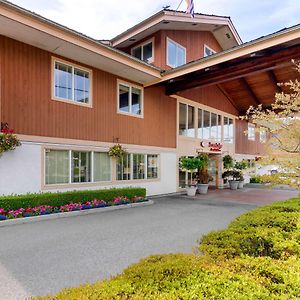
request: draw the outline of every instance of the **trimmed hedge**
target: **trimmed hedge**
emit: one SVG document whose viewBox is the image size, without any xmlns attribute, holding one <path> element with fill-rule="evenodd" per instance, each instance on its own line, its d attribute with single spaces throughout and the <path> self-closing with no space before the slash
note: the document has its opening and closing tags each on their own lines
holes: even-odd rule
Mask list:
<svg viewBox="0 0 300 300">
<path fill-rule="evenodd" d="M 239 217 L 230 224 L 226 230 L 212 232 L 202 238 L 199 249 L 205 254 L 215 258 L 222 256 L 229 258 L 245 255 L 256 257 L 261 256 L 268 256 L 277 259 L 283 259 L 292 256 L 296 256 L 300 258 L 300 240 L 299 236 L 300 218 L 300 198 L 289 200 L 285 202 L 280 202 L 264 207 L 256 209 Z"/>
<path fill-rule="evenodd" d="M 96 199 L 108 201 L 116 197 L 123 196 L 128 198 L 132 198 L 136 196 L 146 197 L 146 189 L 142 188 L 114 188 L 110 189 L 95 190 L 79 191 L 75 191 L 56 193 L 29 194 L 25 195 L 11 196 L 4 196 L 0 197 L 0 208 L 7 210 L 16 210 L 22 207 L 24 208 L 40 206 L 41 205 L 46 205 L 57 206 L 57 207 L 68 204 L 72 202 L 85 202 L 90 201 Z"/>
<path fill-rule="evenodd" d="M 151 256 L 129 267 L 119 275 L 111 279 L 77 287 L 63 290 L 54 296 L 47 296 L 39 299 L 49 300 L 94 299 L 150 299 L 154 300 L 177 299 L 206 299 L 247 300 L 251 299 L 272 300 L 299 299 L 300 291 L 300 261 L 299 257 L 300 241 L 300 198 L 298 198 L 257 209 L 241 216 L 232 222 L 226 230 L 213 232 L 202 238 L 201 250 L 205 254 L 201 256 L 192 254 L 175 254 Z"/>
</svg>

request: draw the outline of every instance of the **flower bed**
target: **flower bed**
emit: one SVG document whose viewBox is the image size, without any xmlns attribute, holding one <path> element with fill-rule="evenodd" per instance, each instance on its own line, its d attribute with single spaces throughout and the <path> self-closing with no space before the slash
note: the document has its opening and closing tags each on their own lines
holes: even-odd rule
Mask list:
<svg viewBox="0 0 300 300">
<path fill-rule="evenodd" d="M 138 196 L 131 198 L 131 199 L 123 196 L 121 197 L 115 197 L 112 201 L 107 201 L 95 199 L 91 201 L 85 202 L 78 202 L 74 203 L 72 202 L 58 207 L 56 206 L 44 205 L 33 207 L 24 208 L 20 208 L 16 210 L 10 210 L 6 211 L 6 210 L 0 207 L 0 221 L 19 218 L 28 217 L 58 213 L 77 211 L 110 206 L 126 205 L 129 204 L 143 202 L 148 201 L 144 197 Z"/>
</svg>

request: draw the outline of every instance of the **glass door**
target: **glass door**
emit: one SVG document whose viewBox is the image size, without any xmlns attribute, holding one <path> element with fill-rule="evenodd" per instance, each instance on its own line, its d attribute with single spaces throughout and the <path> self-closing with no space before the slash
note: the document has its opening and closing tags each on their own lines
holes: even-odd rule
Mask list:
<svg viewBox="0 0 300 300">
<path fill-rule="evenodd" d="M 209 160 L 208 169 L 209 174 L 212 178 L 213 180 L 208 184 L 211 186 L 218 187 L 218 160 L 214 158 L 210 158 Z"/>
</svg>

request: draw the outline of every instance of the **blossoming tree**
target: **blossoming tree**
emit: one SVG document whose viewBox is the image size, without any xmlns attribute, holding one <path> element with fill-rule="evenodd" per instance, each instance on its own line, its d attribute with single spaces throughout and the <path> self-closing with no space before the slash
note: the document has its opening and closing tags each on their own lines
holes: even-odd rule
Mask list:
<svg viewBox="0 0 300 300">
<path fill-rule="evenodd" d="M 262 164 L 275 165 L 279 166 L 279 172 L 276 174 L 265 176 L 265 179 L 274 184 L 286 184 L 300 188 L 300 82 L 296 78 L 296 80 L 278 84 L 284 88 L 288 92 L 276 93 L 275 100 L 270 109 L 264 109 L 261 105 L 257 107 L 250 107 L 247 112 L 247 114 L 244 118 L 249 120 L 258 125 L 260 131 L 262 127 L 268 132 L 269 140 L 267 146 L 266 156 L 261 161 Z M 294 63 L 295 67 L 300 76 L 300 63 Z"/>
</svg>

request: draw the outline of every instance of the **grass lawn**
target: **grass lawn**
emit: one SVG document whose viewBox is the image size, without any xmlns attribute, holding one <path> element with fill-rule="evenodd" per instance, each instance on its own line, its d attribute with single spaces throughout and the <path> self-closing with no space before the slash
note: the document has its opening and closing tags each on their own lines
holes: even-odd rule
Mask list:
<svg viewBox="0 0 300 300">
<path fill-rule="evenodd" d="M 129 267 L 121 274 L 109 280 L 101 281 L 88 285 L 63 290 L 56 295 L 37 298 L 41 299 L 195 299 L 300 299 L 300 197 L 256 209 L 239 217 L 230 224 L 227 229 L 210 233 L 201 239 L 197 253 L 193 254 L 175 254 L 151 256 Z"/>
</svg>

